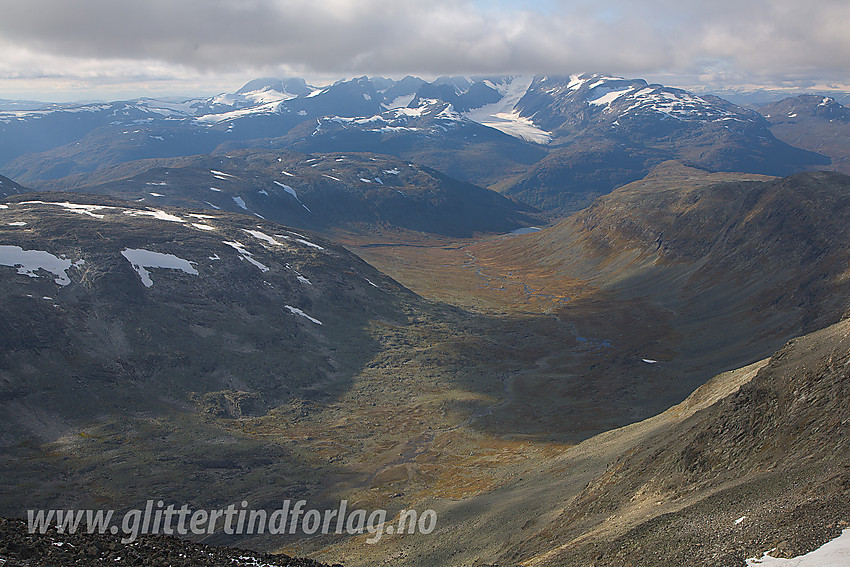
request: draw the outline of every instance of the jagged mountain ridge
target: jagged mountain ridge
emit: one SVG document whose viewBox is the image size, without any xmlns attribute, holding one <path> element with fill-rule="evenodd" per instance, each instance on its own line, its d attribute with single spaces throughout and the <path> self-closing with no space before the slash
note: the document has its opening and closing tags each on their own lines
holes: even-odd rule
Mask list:
<svg viewBox="0 0 850 567">
<path fill-rule="evenodd" d="M 773 137 L 764 118 L 725 101 L 641 81 L 594 75 L 574 75 L 562 77 L 500 77 L 480 78 L 444 77 L 429 83 L 409 76 L 401 81 L 362 77 L 315 89 L 298 80 L 257 80 L 234 94 L 177 103 L 148 100 L 29 111 L 0 111 L 0 160 L 5 174 L 30 185 L 135 159 L 209 153 L 235 147 L 255 147 L 328 153 L 366 151 L 389 154 L 431 167 L 465 181 L 497 189 L 557 215 L 582 207 L 594 196 L 641 177 L 655 164 L 673 157 L 706 169 L 783 175 L 827 161 L 825 157 L 793 148 Z"/>
<path fill-rule="evenodd" d="M 640 79 L 625 79 L 589 74 L 568 77 L 536 77 L 516 106 L 521 115 L 534 119 L 536 125 L 550 132 L 568 131 L 572 128 L 584 126 L 594 122 L 600 122 L 610 127 L 624 129 L 654 126 L 653 115 L 660 115 L 678 122 L 668 122 L 667 126 L 672 128 L 680 121 L 743 123 L 763 123 L 759 115 L 716 97 L 695 95 L 684 90 L 655 84 L 651 85 Z"/>
<path fill-rule="evenodd" d="M 759 115 L 716 97 L 695 95 L 686 91 L 656 84 L 650 85 L 639 79 L 626 79 L 590 74 L 557 77 L 535 77 L 509 76 L 472 79 L 460 77 L 441 78 L 429 83 L 410 76 L 400 81 L 364 77 L 341 81 L 322 88 L 309 87 L 302 79 L 259 79 L 250 82 L 231 95 L 221 95 L 207 99 L 190 99 L 180 103 L 147 99 L 106 104 L 62 105 L 31 111 L 6 111 L 0 118 L 5 126 L 72 113 L 82 113 L 101 118 L 96 124 L 103 125 L 104 117 L 120 119 L 123 124 L 140 123 L 158 115 L 170 119 L 194 118 L 200 124 L 233 124 L 248 117 L 267 114 L 295 114 L 312 118 L 325 116 L 368 117 L 384 110 L 403 107 L 418 108 L 438 102 L 451 105 L 455 112 L 465 113 L 502 103 L 502 112 L 515 113 L 551 135 L 566 127 L 598 120 L 627 129 L 631 124 L 619 124 L 620 120 L 637 121 L 650 115 L 661 115 L 681 121 L 704 121 L 755 122 Z"/>
<path fill-rule="evenodd" d="M 680 89 L 648 84 L 642 80 L 630 80 L 594 75 L 580 75 L 567 78 L 537 77 L 515 107 L 519 117 L 531 120 L 552 137 L 551 152 L 521 176 L 498 183 L 496 189 L 542 209 L 568 212 L 589 205 L 593 197 L 607 193 L 609 189 L 642 178 L 655 165 L 667 159 L 677 159 L 692 166 L 713 171 L 734 171 L 785 176 L 802 166 L 826 165 L 826 157 L 795 148 L 775 138 L 766 120 L 757 113 L 709 95 L 699 96 Z"/>
</svg>

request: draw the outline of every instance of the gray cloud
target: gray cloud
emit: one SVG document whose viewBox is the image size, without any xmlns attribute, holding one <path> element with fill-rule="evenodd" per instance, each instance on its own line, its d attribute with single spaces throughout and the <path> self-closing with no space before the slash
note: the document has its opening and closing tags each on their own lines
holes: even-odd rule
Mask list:
<svg viewBox="0 0 850 567">
<path fill-rule="evenodd" d="M 289 71 L 305 74 L 434 74 L 597 71 L 624 74 L 678 73 L 749 82 L 845 81 L 850 64 L 850 35 L 842 28 L 850 19 L 850 5 L 844 0 L 825 0 L 812 7 L 797 0 L 642 1 L 604 0 L 593 3 L 585 0 L 513 3 L 458 2 L 454 1 L 330 0 L 135 0 L 32 0 L 5 5 L 0 29 L 0 74 L 6 77 L 77 73 L 110 76 L 117 74 L 175 76 L 190 74 Z"/>
</svg>

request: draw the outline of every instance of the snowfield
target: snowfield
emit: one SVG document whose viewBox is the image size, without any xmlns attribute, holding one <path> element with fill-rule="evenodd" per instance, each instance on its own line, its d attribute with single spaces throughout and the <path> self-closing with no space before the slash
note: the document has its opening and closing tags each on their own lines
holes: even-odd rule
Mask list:
<svg viewBox="0 0 850 567">
<path fill-rule="evenodd" d="M 311 212 L 309 208 L 301 202 L 295 190 L 291 187 L 278 181 L 273 182 L 280 187 L 286 192 L 295 198 L 298 203 L 306 210 L 309 212 Z"/>
<path fill-rule="evenodd" d="M 84 214 L 96 218 L 102 219 L 105 215 L 100 214 L 93 212 L 112 208 L 114 207 L 78 204 L 67 202 L 56 202 L 34 201 L 23 201 L 18 204 L 24 205 L 27 204 L 37 204 L 58 206 L 75 213 Z"/>
<path fill-rule="evenodd" d="M 519 76 L 509 82 L 493 85 L 503 96 L 500 101 L 471 110 L 463 114 L 467 118 L 478 123 L 501 131 L 509 135 L 539 144 L 548 144 L 552 138 L 551 133 L 537 127 L 530 118 L 520 116 L 519 112 L 515 108 L 520 99 L 525 95 L 532 83 L 534 77 L 528 76 Z"/>
<path fill-rule="evenodd" d="M 242 258 L 258 268 L 264 273 L 270 270 L 267 266 L 254 259 L 252 254 L 245 249 L 244 245 L 236 241 L 223 241 L 224 244 L 233 248 L 239 253 Z"/>
<path fill-rule="evenodd" d="M 23 250 L 20 246 L 0 245 L 0 265 L 18 268 L 17 273 L 34 278 L 39 277 L 38 271 L 43 270 L 56 276 L 55 281 L 59 286 L 65 286 L 72 283 L 66 272 L 74 264 L 69 260 L 55 256 L 45 251 L 35 250 Z"/>
<path fill-rule="evenodd" d="M 153 281 L 147 268 L 159 268 L 179 270 L 192 275 L 198 275 L 199 273 L 194 267 L 192 262 L 180 258 L 174 255 L 155 252 L 142 249 L 124 249 L 121 254 L 128 260 L 139 275 L 143 283 L 147 287 L 153 287 Z"/>
<path fill-rule="evenodd" d="M 747 567 L 759 566 L 764 567 L 847 567 L 850 563 L 850 529 L 845 529 L 840 536 L 817 549 L 805 555 L 790 559 L 772 558 L 767 551 L 761 558 L 754 558 L 746 560 Z"/>
<path fill-rule="evenodd" d="M 306 314 L 303 310 L 287 305 L 284 307 L 294 314 L 298 315 L 307 319 L 316 324 L 320 325 L 324 324 L 321 321 Z"/>
<path fill-rule="evenodd" d="M 245 232 L 249 234 L 255 238 L 263 242 L 274 245 L 280 246 L 284 246 L 284 244 L 276 240 L 272 237 L 260 231 L 245 229 L 241 229 Z"/>
</svg>

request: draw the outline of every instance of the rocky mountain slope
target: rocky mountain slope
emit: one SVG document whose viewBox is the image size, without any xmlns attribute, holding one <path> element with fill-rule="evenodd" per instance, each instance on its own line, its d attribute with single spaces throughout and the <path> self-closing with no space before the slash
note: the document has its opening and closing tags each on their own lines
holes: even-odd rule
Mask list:
<svg viewBox="0 0 850 567">
<path fill-rule="evenodd" d="M 599 199 L 593 206 L 552 227 L 526 235 L 490 240 L 466 248 L 478 266 L 485 267 L 498 285 L 518 277 L 534 278 L 540 293 L 555 293 L 560 284 L 566 298 L 549 306 L 561 320 L 575 325 L 580 335 L 605 341 L 596 365 L 564 371 L 579 375 L 566 381 L 556 373 L 534 380 L 533 391 L 581 392 L 582 399 L 600 402 L 572 415 L 600 414 L 606 407 L 641 418 L 678 402 L 719 371 L 743 366 L 770 354 L 791 338 L 833 324 L 850 306 L 846 275 L 849 178 L 837 173 L 807 173 L 776 180 L 760 177 L 710 173 L 670 163 L 656 169 L 654 174 Z M 643 405 L 652 399 L 658 406 Z"/>
<path fill-rule="evenodd" d="M 59 435 L 98 412 L 116 412 L 127 406 L 139 409 L 186 403 L 191 391 L 221 415 L 261 414 L 299 392 L 315 392 L 314 396 L 332 398 L 344 390 L 352 373 L 367 361 L 374 346 L 362 329 L 371 318 L 394 320 L 411 294 L 338 246 L 255 219 L 234 215 L 169 211 L 91 196 L 71 202 L 62 194 L 30 195 L 9 199 L 0 210 L 3 219 L 0 255 L 5 301 L 3 324 L 3 403 L 7 417 L 3 438 L 5 444 L 32 433 L 49 437 Z M 241 391 L 252 392 L 245 400 L 232 401 Z"/>
<path fill-rule="evenodd" d="M 599 201 L 575 217 L 574 222 L 582 240 L 604 254 L 621 254 L 626 250 L 644 255 L 643 262 L 652 258 L 655 278 L 665 271 L 676 272 L 687 266 L 688 276 L 681 293 L 707 301 L 711 296 L 711 288 L 721 287 L 724 280 L 737 287 L 737 296 L 752 294 L 750 310 L 767 319 L 772 310 L 796 311 L 800 332 L 810 332 L 834 321 L 846 308 L 845 270 L 843 266 L 848 255 L 846 219 L 850 213 L 847 197 L 850 192 L 850 178 L 842 174 L 820 172 L 799 174 L 778 180 L 711 184 L 660 192 L 649 183 L 631 185 Z M 619 276 L 623 285 L 633 285 L 624 274 Z M 753 282 L 755 289 L 747 289 L 746 282 Z"/>
<path fill-rule="evenodd" d="M 793 557 L 807 552 L 840 535 L 850 516 L 850 449 L 848 431 L 850 420 L 846 401 L 850 388 L 850 321 L 845 321 L 795 340 L 776 353 L 751 379 L 730 396 L 671 426 L 660 428 L 610 463 L 610 468 L 576 496 L 546 533 L 525 543 L 526 549 L 555 540 L 564 542 L 535 564 L 640 565 L 694 562 L 705 565 L 742 565 L 744 561 L 770 550 L 773 557 Z M 567 543 L 588 532 L 590 526 L 601 527 L 594 536 L 572 546 Z M 607 520 L 613 516 L 626 519 L 620 522 Z"/>
<path fill-rule="evenodd" d="M 58 565 L 114 565 L 119 567 L 151 564 L 177 567 L 230 565 L 236 567 L 326 567 L 321 563 L 308 559 L 295 558 L 282 554 L 273 555 L 256 553 L 242 549 L 199 545 L 171 536 L 158 536 L 144 537 L 137 542 L 123 543 L 121 535 L 62 533 L 53 528 L 44 533 L 29 533 L 25 521 L 18 519 L 0 518 L 0 558 L 7 567 L 50 567 Z"/>
</svg>

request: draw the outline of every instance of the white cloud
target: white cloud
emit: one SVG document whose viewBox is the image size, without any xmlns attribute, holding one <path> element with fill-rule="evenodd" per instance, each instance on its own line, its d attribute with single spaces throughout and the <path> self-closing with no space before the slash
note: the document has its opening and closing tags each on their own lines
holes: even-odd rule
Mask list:
<svg viewBox="0 0 850 567">
<path fill-rule="evenodd" d="M 534 72 L 565 74 L 580 71 L 596 71 L 629 75 L 662 74 L 709 75 L 730 80 L 779 84 L 788 81 L 843 81 L 850 64 L 850 36 L 843 27 L 850 19 L 850 5 L 844 0 L 824 0 L 811 6 L 797 0 L 635 1 L 617 0 L 588 1 L 486 2 L 367 0 L 196 0 L 170 1 L 81 0 L 29 0 L 25 3 L 7 3 L 0 24 L 0 77 L 6 81 L 58 77 L 86 83 L 156 80 L 207 83 L 220 76 L 247 78 L 281 72 L 304 75 L 507 73 Z"/>
</svg>

